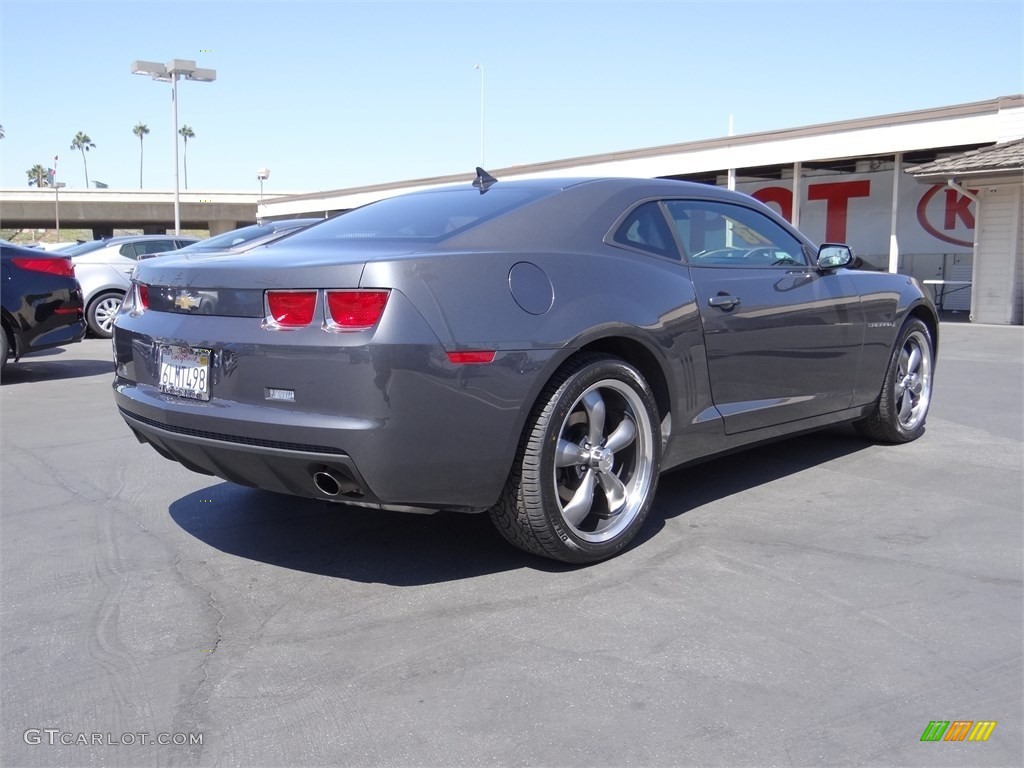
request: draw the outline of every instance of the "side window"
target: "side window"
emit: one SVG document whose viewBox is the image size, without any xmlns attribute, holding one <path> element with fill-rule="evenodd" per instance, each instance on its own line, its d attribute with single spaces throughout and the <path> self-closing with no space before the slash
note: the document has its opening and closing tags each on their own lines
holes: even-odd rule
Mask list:
<svg viewBox="0 0 1024 768">
<path fill-rule="evenodd" d="M 129 259 L 136 260 L 137 258 L 137 252 L 134 244 L 130 243 L 124 243 L 119 249 L 119 254 L 124 257 Z"/>
<path fill-rule="evenodd" d="M 136 244 L 136 248 L 139 254 L 146 254 L 159 253 L 172 250 L 175 250 L 175 245 L 173 240 L 151 240 L 142 242 Z"/>
<path fill-rule="evenodd" d="M 763 214 L 743 206 L 720 202 L 675 200 L 665 203 L 691 265 L 698 266 L 758 267 L 808 265 L 802 244 L 782 227 Z"/>
<path fill-rule="evenodd" d="M 628 215 L 616 232 L 613 238 L 615 242 L 654 253 L 663 256 L 675 259 L 679 258 L 673 238 L 660 207 L 657 202 L 648 202 L 639 206 Z"/>
</svg>

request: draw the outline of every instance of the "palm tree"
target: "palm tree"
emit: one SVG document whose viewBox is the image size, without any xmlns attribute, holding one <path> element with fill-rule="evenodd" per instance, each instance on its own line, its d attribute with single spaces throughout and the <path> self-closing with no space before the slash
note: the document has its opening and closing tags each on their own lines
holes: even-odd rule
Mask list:
<svg viewBox="0 0 1024 768">
<path fill-rule="evenodd" d="M 133 129 L 133 133 L 139 138 L 140 142 L 140 191 L 143 187 L 143 137 L 151 132 L 146 125 L 139 122 Z"/>
<path fill-rule="evenodd" d="M 88 176 L 86 158 L 85 153 L 96 146 L 85 132 L 78 132 L 74 138 L 70 148 L 74 150 L 80 150 L 82 153 L 85 176 L 85 185 L 87 189 L 89 182 Z"/>
<path fill-rule="evenodd" d="M 41 165 L 37 164 L 26 171 L 29 180 L 28 182 L 29 186 L 34 186 L 40 188 L 48 185 L 48 170 Z"/>
<path fill-rule="evenodd" d="M 184 141 L 183 163 L 184 169 L 184 175 L 185 189 L 188 190 L 187 169 L 187 143 L 190 138 L 194 138 L 195 134 L 189 125 L 184 125 L 179 129 L 179 134 L 183 137 Z"/>
</svg>

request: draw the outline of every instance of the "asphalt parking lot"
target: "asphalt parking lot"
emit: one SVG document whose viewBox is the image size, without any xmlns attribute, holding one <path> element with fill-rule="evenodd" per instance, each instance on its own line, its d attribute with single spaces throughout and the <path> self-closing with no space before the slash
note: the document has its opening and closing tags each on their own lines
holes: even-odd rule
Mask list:
<svg viewBox="0 0 1024 768">
<path fill-rule="evenodd" d="M 505 545 L 482 515 L 417 516 L 349 508 L 267 494 L 191 473 L 136 442 L 112 406 L 109 341 L 91 340 L 8 367 L 2 388 L 2 641 L 0 755 L 8 766 L 313 766 L 772 766 L 776 765 L 1015 766 L 1022 764 L 1024 469 L 1024 329 L 943 324 L 928 433 L 913 445 L 871 446 L 845 427 L 760 448 L 663 476 L 655 509 L 635 546 L 610 562 L 577 569 L 533 558 Z M 987 742 L 921 742 L 922 733 L 932 720 L 998 721 Z M 152 744 L 161 733 L 184 744 Z"/>
</svg>

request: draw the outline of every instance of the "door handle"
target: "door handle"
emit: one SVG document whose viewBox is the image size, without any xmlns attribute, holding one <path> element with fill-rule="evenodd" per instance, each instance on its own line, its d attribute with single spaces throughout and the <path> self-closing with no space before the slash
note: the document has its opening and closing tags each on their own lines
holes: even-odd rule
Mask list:
<svg viewBox="0 0 1024 768">
<path fill-rule="evenodd" d="M 726 294 L 721 294 L 709 298 L 708 301 L 709 305 L 713 307 L 717 307 L 728 310 L 741 303 L 739 298 Z"/>
</svg>

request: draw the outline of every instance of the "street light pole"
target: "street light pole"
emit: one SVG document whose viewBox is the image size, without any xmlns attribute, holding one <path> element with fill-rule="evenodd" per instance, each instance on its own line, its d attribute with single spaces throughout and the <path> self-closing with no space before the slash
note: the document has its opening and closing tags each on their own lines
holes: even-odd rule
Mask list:
<svg viewBox="0 0 1024 768">
<path fill-rule="evenodd" d="M 485 154 L 484 150 L 485 146 L 484 140 L 485 136 L 484 128 L 485 124 L 484 119 L 484 69 L 482 64 L 476 64 L 474 68 L 480 72 L 480 168 L 485 167 Z"/>
<path fill-rule="evenodd" d="M 172 135 L 174 142 L 174 236 L 180 235 L 179 166 L 178 143 L 178 118 L 177 107 L 178 103 L 177 94 L 178 72 L 171 72 L 172 86 L 172 102 L 173 124 Z"/>
<path fill-rule="evenodd" d="M 57 242 L 60 242 L 60 229 L 59 206 L 59 192 L 60 184 L 57 178 L 58 156 L 54 156 L 54 167 L 53 180 L 55 192 L 55 218 L 56 238 Z"/>
<path fill-rule="evenodd" d="M 149 75 L 155 80 L 172 82 L 172 114 L 173 128 L 172 137 L 174 144 L 174 234 L 179 236 L 181 227 L 180 218 L 179 158 L 178 145 L 178 118 L 177 107 L 178 103 L 177 88 L 178 81 L 183 75 L 186 80 L 205 82 L 213 82 L 216 78 L 216 70 L 198 68 L 195 61 L 174 59 L 166 64 L 146 61 L 134 61 L 131 65 L 131 73 Z"/>
<path fill-rule="evenodd" d="M 257 170 L 257 176 L 260 186 L 260 193 L 257 211 L 257 224 L 262 224 L 261 211 L 263 200 L 263 189 L 264 181 L 269 178 L 269 168 L 262 168 Z"/>
</svg>

